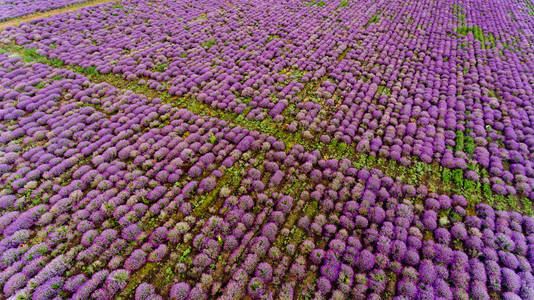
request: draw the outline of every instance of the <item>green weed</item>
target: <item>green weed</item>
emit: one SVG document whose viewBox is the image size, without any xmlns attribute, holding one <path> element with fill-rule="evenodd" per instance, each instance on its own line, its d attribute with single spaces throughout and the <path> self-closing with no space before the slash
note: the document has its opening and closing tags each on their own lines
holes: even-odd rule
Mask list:
<svg viewBox="0 0 534 300">
<path fill-rule="evenodd" d="M 462 36 L 464 36 L 471 32 L 476 40 L 480 41 L 482 45 L 482 48 L 486 49 L 487 48 L 491 48 L 495 47 L 495 38 L 493 34 L 492 33 L 488 34 L 485 34 L 479 26 L 468 27 L 465 25 L 463 25 L 457 28 L 456 29 L 456 33 Z M 490 43 L 488 44 L 490 45 L 486 45 L 486 42 Z"/>
<path fill-rule="evenodd" d="M 202 47 L 206 49 L 208 49 L 215 45 L 216 45 L 216 41 L 213 39 L 211 39 L 207 41 L 203 43 L 202 42 Z"/>
<path fill-rule="evenodd" d="M 168 64 L 170 63 L 167 62 L 159 64 L 154 67 L 154 71 L 158 72 L 162 72 L 166 70 L 165 69 L 170 65 Z"/>
<path fill-rule="evenodd" d="M 111 8 L 116 9 L 124 9 L 124 7 L 120 1 L 118 1 L 114 3 L 111 7 Z"/>
</svg>

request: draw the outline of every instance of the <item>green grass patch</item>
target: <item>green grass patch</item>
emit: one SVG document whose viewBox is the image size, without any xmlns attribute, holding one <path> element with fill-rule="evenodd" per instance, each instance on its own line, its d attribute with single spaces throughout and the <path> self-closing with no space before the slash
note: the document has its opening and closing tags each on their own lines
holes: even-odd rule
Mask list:
<svg viewBox="0 0 534 300">
<path fill-rule="evenodd" d="M 99 73 L 96 69 L 96 66 L 92 66 L 88 67 L 79 67 L 80 73 L 87 75 L 99 75 Z"/>
<path fill-rule="evenodd" d="M 216 43 L 215 39 L 211 39 L 201 44 L 202 47 L 206 49 L 208 49 L 215 45 L 216 45 Z"/>
<path fill-rule="evenodd" d="M 119 1 L 115 2 L 111 7 L 113 9 L 120 9 L 124 10 L 125 9 L 121 2 Z"/>
<path fill-rule="evenodd" d="M 314 6 L 323 7 L 327 4 L 325 2 L 321 0 L 321 1 L 316 0 L 312 0 L 308 2 L 304 5 L 309 6 Z"/>
<path fill-rule="evenodd" d="M 467 34 L 471 32 L 476 40 L 480 41 L 483 49 L 491 48 L 495 47 L 495 38 L 493 34 L 492 33 L 488 34 L 485 34 L 482 29 L 478 26 L 469 27 L 465 25 L 463 25 L 457 28 L 456 29 L 456 33 L 462 36 L 466 36 Z M 488 41 L 489 45 L 485 45 Z"/>
<path fill-rule="evenodd" d="M 383 85 L 379 85 L 377 89 L 376 95 L 377 94 L 378 95 L 389 95 L 387 96 L 391 95 L 391 89 L 390 89 Z"/>
<path fill-rule="evenodd" d="M 375 14 L 370 20 L 369 22 L 372 23 L 377 23 L 379 20 L 379 18 L 377 14 Z"/>
<path fill-rule="evenodd" d="M 368 22 L 364 25 L 364 29 L 365 29 L 373 23 L 378 23 L 380 19 L 381 10 L 379 10 L 373 14 Z"/>
<path fill-rule="evenodd" d="M 451 5 L 451 7 L 453 11 L 454 14 L 458 19 L 459 20 L 463 22 L 465 20 L 466 16 L 467 15 L 463 12 L 463 8 L 455 4 L 453 5 Z"/>
<path fill-rule="evenodd" d="M 349 1 L 347 0 L 341 0 L 339 6 L 338 4 L 338 8 L 340 8 L 345 7 L 349 5 Z"/>
<path fill-rule="evenodd" d="M 35 88 L 40 89 L 44 88 L 46 86 L 46 82 L 42 81 L 40 82 L 34 86 Z"/>
<path fill-rule="evenodd" d="M 465 152 L 471 155 L 474 153 L 474 149 L 476 146 L 474 140 L 471 136 L 467 135 L 465 136 L 464 137 L 464 152 Z"/>
<path fill-rule="evenodd" d="M 456 132 L 455 145 L 456 151 L 463 151 L 464 149 L 464 132 L 462 131 L 458 131 Z"/>
<path fill-rule="evenodd" d="M 280 39 L 280 35 L 276 34 L 269 34 L 269 35 L 266 42 L 268 43 L 276 39 Z M 247 45 L 244 45 L 240 48 L 244 49 L 247 48 Z"/>
<path fill-rule="evenodd" d="M 159 64 L 154 67 L 154 71 L 158 72 L 162 72 L 166 70 L 165 69 L 170 65 L 168 64 L 170 63 L 167 62 Z"/>
</svg>

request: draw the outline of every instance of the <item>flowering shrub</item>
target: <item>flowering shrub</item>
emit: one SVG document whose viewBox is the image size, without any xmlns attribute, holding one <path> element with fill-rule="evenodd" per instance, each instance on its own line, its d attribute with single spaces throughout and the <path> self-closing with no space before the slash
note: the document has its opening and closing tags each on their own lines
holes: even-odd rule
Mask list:
<svg viewBox="0 0 534 300">
<path fill-rule="evenodd" d="M 489 298 L 500 294 L 506 299 L 533 298 L 534 223 L 529 206 L 534 198 L 532 92 L 529 80 L 531 60 L 527 5 L 513 2 L 389 1 L 199 1 L 125 1 L 94 6 L 0 31 L 0 48 L 17 49 L 29 59 L 40 58 L 49 64 L 24 62 L 15 56 L 0 55 L 0 288 L 7 297 L 34 298 L 222 299 L 323 298 L 336 299 Z M 503 206 L 506 201 L 523 207 Z M 481 198 L 472 203 L 472 192 Z"/>
</svg>

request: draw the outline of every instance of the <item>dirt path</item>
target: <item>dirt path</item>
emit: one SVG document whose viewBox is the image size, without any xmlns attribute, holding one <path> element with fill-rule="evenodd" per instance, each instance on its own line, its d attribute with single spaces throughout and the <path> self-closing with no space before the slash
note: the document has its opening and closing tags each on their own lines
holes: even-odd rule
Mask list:
<svg viewBox="0 0 534 300">
<path fill-rule="evenodd" d="M 48 11 L 35 13 L 0 22 L 0 31 L 9 26 L 16 26 L 21 23 L 48 17 L 54 15 L 76 10 L 86 7 L 116 1 L 114 0 L 89 0 L 87 1 L 67 6 L 62 8 L 54 9 Z"/>
</svg>

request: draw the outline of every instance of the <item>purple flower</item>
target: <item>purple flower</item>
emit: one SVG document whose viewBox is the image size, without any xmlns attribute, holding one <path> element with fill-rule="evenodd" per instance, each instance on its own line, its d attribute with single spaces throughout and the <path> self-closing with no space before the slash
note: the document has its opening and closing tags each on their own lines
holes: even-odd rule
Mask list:
<svg viewBox="0 0 534 300">
<path fill-rule="evenodd" d="M 408 279 L 403 278 L 402 280 L 398 282 L 397 287 L 397 292 L 401 295 L 405 296 L 406 298 L 411 299 L 415 298 L 415 296 L 417 292 L 417 288 L 414 282 Z"/>
<path fill-rule="evenodd" d="M 349 287 L 351 286 L 353 282 L 354 272 L 353 268 L 348 265 L 342 264 L 340 268 L 339 276 L 337 281 L 339 285 Z"/>
<path fill-rule="evenodd" d="M 486 271 L 483 263 L 479 260 L 475 258 L 473 258 L 469 260 L 469 270 L 471 275 L 471 279 L 473 280 L 477 280 L 481 282 L 486 282 L 487 277 L 486 275 Z"/>
<path fill-rule="evenodd" d="M 141 230 L 137 224 L 132 224 L 122 230 L 121 234 L 122 238 L 128 241 L 132 241 L 136 240 L 137 236 L 141 233 Z"/>
<path fill-rule="evenodd" d="M 207 256 L 207 255 L 203 253 L 199 253 L 193 260 L 193 262 L 194 266 L 199 267 L 203 269 L 210 265 L 212 263 L 212 259 Z"/>
<path fill-rule="evenodd" d="M 438 279 L 433 282 L 434 289 L 437 295 L 444 298 L 445 299 L 453 299 L 453 293 L 449 285 L 445 280 L 441 279 Z"/>
<path fill-rule="evenodd" d="M 306 268 L 304 265 L 297 263 L 293 263 L 290 268 L 290 274 L 294 276 L 298 280 L 303 280 L 306 274 Z"/>
<path fill-rule="evenodd" d="M 130 271 L 134 271 L 140 269 L 146 262 L 147 253 L 140 249 L 135 249 L 131 254 L 126 260 L 124 264 L 125 269 Z"/>
<path fill-rule="evenodd" d="M 149 240 L 152 245 L 155 246 L 165 242 L 167 240 L 168 230 L 166 227 L 161 226 L 154 230 L 150 236 Z"/>
<path fill-rule="evenodd" d="M 418 252 L 412 249 L 411 249 L 407 251 L 404 257 L 404 262 L 409 265 L 411 266 L 415 266 L 420 263 L 419 262 L 420 260 Z"/>
<path fill-rule="evenodd" d="M 35 299 L 42 300 L 54 298 L 59 291 L 60 291 L 62 286 L 64 282 L 64 278 L 60 276 L 56 276 L 56 277 L 51 278 L 48 280 L 43 284 L 35 289 L 34 293 L 33 291 L 32 299 Z"/>
<path fill-rule="evenodd" d="M 430 260 L 426 259 L 419 264 L 419 274 L 420 280 L 424 283 L 429 284 L 433 282 L 435 280 L 436 276 L 436 272 L 433 264 Z"/>
<path fill-rule="evenodd" d="M 47 205 L 39 205 L 34 207 L 33 207 L 26 211 L 20 214 L 15 221 L 5 228 L 3 232 L 4 235 L 10 235 L 19 230 L 23 229 L 27 229 L 31 227 L 38 219 L 42 214 L 48 210 Z"/>
<path fill-rule="evenodd" d="M 521 288 L 521 280 L 518 274 L 513 271 L 513 270 L 506 268 L 502 268 L 501 273 L 502 271 L 502 283 L 503 287 L 510 291 L 515 293 L 519 292 L 520 286 Z"/>
<path fill-rule="evenodd" d="M 174 284 L 171 288 L 169 294 L 170 299 L 183 300 L 187 299 L 190 289 L 190 287 L 188 283 L 182 282 L 181 282 Z"/>
<path fill-rule="evenodd" d="M 504 266 L 511 269 L 515 269 L 519 266 L 519 262 L 517 258 L 513 253 L 507 252 L 501 250 L 498 252 L 499 258 L 499 262 Z"/>
<path fill-rule="evenodd" d="M 437 242 L 442 244 L 447 245 L 449 244 L 451 239 L 449 231 L 447 229 L 443 228 L 439 227 L 441 228 L 437 228 L 434 232 L 435 237 Z"/>
<path fill-rule="evenodd" d="M 468 249 L 470 249 L 477 252 L 480 252 L 483 248 L 484 243 L 480 237 L 476 236 L 468 236 L 465 242 L 465 247 Z"/>
<path fill-rule="evenodd" d="M 371 290 L 375 292 L 380 294 L 381 293 L 385 290 L 388 279 L 386 273 L 382 270 L 372 270 L 369 277 L 369 286 Z"/>
<path fill-rule="evenodd" d="M 125 287 L 128 282 L 128 280 L 130 277 L 130 272 L 126 270 L 122 269 L 119 269 L 114 271 L 110 273 L 106 279 L 105 284 L 107 291 L 112 295 L 121 290 Z"/>
<path fill-rule="evenodd" d="M 423 284 L 419 285 L 419 291 L 418 289 L 417 299 L 434 299 L 435 297 L 435 292 L 433 286 L 426 284 Z"/>
<path fill-rule="evenodd" d="M 467 207 L 467 201 L 465 197 L 461 195 L 453 195 L 452 198 L 452 205 L 464 207 Z"/>
<path fill-rule="evenodd" d="M 323 265 L 320 270 L 323 277 L 327 278 L 330 282 L 334 282 L 338 278 L 339 272 L 339 266 L 340 266 L 339 262 L 333 261 L 328 261 Z"/>
<path fill-rule="evenodd" d="M 73 292 L 74 292 L 87 281 L 87 277 L 83 274 L 79 274 L 75 276 L 67 279 L 63 287 L 66 291 Z"/>
<path fill-rule="evenodd" d="M 342 241 L 338 239 L 332 239 L 329 244 L 329 248 L 333 250 L 340 255 L 345 251 L 345 242 Z"/>
<path fill-rule="evenodd" d="M 476 216 L 467 216 L 464 222 L 466 226 L 470 228 L 471 227 L 479 228 L 480 230 L 481 224 L 481 220 Z"/>
<path fill-rule="evenodd" d="M 293 199 L 291 196 L 283 195 L 277 204 L 277 210 L 281 211 L 287 214 L 288 213 L 290 212 L 293 206 Z"/>
<path fill-rule="evenodd" d="M 521 288 L 521 292 L 520 295 L 522 299 L 534 299 L 534 287 L 528 286 L 524 286 Z"/>
<path fill-rule="evenodd" d="M 294 296 L 294 292 L 293 285 L 291 282 L 286 282 L 284 283 L 283 283 L 280 289 L 279 296 L 280 299 L 285 299 L 292 300 Z"/>
<path fill-rule="evenodd" d="M 255 276 L 262 279 L 265 283 L 269 283 L 271 281 L 273 273 L 273 270 L 270 264 L 266 262 L 265 262 L 258 264 L 258 265 L 256 269 Z"/>
<path fill-rule="evenodd" d="M 22 268 L 22 273 L 23 273 L 29 278 L 33 277 L 36 274 L 42 269 L 42 267 L 46 265 L 46 259 L 44 256 L 40 256 L 40 257 L 33 259 Z M 10 265 L 14 265 L 16 264 L 12 264 Z"/>
<path fill-rule="evenodd" d="M 282 181 L 285 175 L 285 173 L 279 170 L 276 170 L 270 179 L 269 184 L 270 187 L 274 187 L 279 185 Z"/>
<path fill-rule="evenodd" d="M 321 264 L 324 257 L 325 257 L 325 253 L 324 250 L 320 249 L 316 249 L 312 250 L 309 256 L 309 257 L 313 264 L 319 265 Z"/>
<path fill-rule="evenodd" d="M 109 299 L 109 296 L 107 292 L 104 288 L 100 288 L 96 290 L 91 294 L 91 298 L 99 300 L 105 300 Z"/>
<path fill-rule="evenodd" d="M 155 289 L 152 285 L 145 282 L 143 282 L 136 288 L 135 295 L 135 300 L 147 300 L 152 299 L 152 298 L 155 294 Z"/>
<path fill-rule="evenodd" d="M 269 241 L 274 242 L 276 238 L 276 235 L 278 231 L 278 229 L 275 223 L 271 222 L 270 222 L 266 224 L 265 224 L 262 229 L 262 235 L 266 236 L 269 240 Z"/>
<path fill-rule="evenodd" d="M 163 186 L 156 186 L 154 189 L 147 193 L 146 198 L 152 201 L 156 201 L 160 199 L 167 191 L 167 188 Z"/>
<path fill-rule="evenodd" d="M 161 244 L 154 250 L 149 254 L 148 260 L 152 262 L 158 262 L 164 259 L 168 252 L 168 248 L 167 245 L 163 244 Z"/>
<path fill-rule="evenodd" d="M 470 288 L 469 290 L 469 294 L 475 299 L 485 300 L 489 300 L 490 299 L 485 283 L 481 281 L 475 280 L 471 282 Z"/>
<path fill-rule="evenodd" d="M 386 215 L 384 209 L 379 206 L 376 206 L 372 211 L 372 213 L 370 217 L 371 221 L 372 222 L 376 224 L 382 224 L 382 223 L 384 220 Z"/>
<path fill-rule="evenodd" d="M 357 215 L 354 221 L 356 227 L 362 229 L 367 228 L 368 224 L 368 220 L 364 217 L 360 215 Z"/>
<path fill-rule="evenodd" d="M 255 298 L 259 297 L 260 295 L 264 293 L 265 284 L 264 283 L 261 279 L 257 277 L 253 277 L 249 282 L 247 288 L 249 295 Z"/>
<path fill-rule="evenodd" d="M 307 230 L 310 223 L 310 220 L 308 216 L 302 216 L 297 223 L 298 227 L 302 229 Z"/>
<path fill-rule="evenodd" d="M 427 198 L 425 202 L 425 208 L 429 209 L 430 210 L 438 211 L 440 208 L 440 206 L 439 201 L 433 198 Z"/>
<path fill-rule="evenodd" d="M 398 240 L 394 240 L 391 245 L 391 254 L 393 259 L 399 261 L 403 260 L 407 249 L 406 244 L 403 242 Z"/>
<path fill-rule="evenodd" d="M 504 300 L 522 300 L 522 298 L 518 295 L 512 292 L 506 292 L 502 295 Z"/>
<path fill-rule="evenodd" d="M 501 269 L 499 265 L 494 261 L 491 260 L 486 262 L 486 272 L 488 279 L 488 287 L 494 291 L 499 292 L 497 291 L 501 291 Z"/>
<path fill-rule="evenodd" d="M 28 279 L 26 275 L 22 273 L 17 273 L 12 276 L 7 281 L 4 285 L 3 291 L 5 296 L 10 296 L 17 290 L 21 288 L 26 285 Z"/>
<path fill-rule="evenodd" d="M 68 264 L 67 258 L 63 255 L 59 255 L 51 261 L 35 276 L 30 280 L 29 284 L 38 285 L 55 276 L 59 276 L 63 274 L 67 270 Z"/>
<path fill-rule="evenodd" d="M 118 236 L 118 233 L 113 229 L 106 229 L 95 239 L 94 243 L 95 243 L 102 246 L 109 246 L 112 242 L 116 240 Z"/>
<path fill-rule="evenodd" d="M 534 233 L 534 217 L 523 216 L 523 223 L 525 230 L 525 234 L 530 234 Z"/>
<path fill-rule="evenodd" d="M 231 235 L 227 237 L 224 243 L 224 247 L 223 247 L 225 251 L 231 251 L 235 249 L 239 244 L 235 236 Z"/>
<path fill-rule="evenodd" d="M 446 195 L 441 195 L 437 197 L 440 205 L 440 209 L 446 210 L 451 208 L 451 206 L 452 200 Z"/>
<path fill-rule="evenodd" d="M 321 277 L 317 279 L 316 284 L 318 290 L 320 294 L 325 295 L 332 289 L 332 287 L 331 283 L 328 279 L 324 277 Z"/>
<path fill-rule="evenodd" d="M 201 180 L 199 184 L 198 191 L 201 194 L 209 192 L 213 190 L 216 186 L 216 178 L 212 176 L 210 176 Z"/>
<path fill-rule="evenodd" d="M 455 239 L 464 240 L 467 236 L 467 231 L 465 227 L 462 223 L 457 223 L 452 226 L 450 231 L 452 235 Z"/>
<path fill-rule="evenodd" d="M 371 270 L 375 263 L 375 257 L 371 252 L 366 249 L 362 251 L 361 251 L 356 263 L 358 268 L 362 271 L 366 271 Z"/>
</svg>

